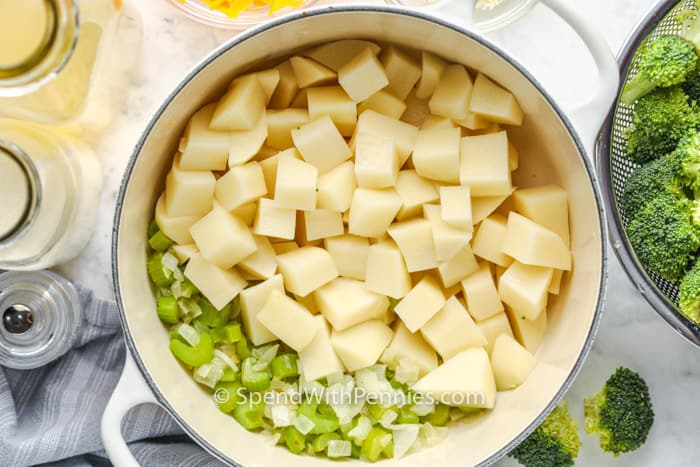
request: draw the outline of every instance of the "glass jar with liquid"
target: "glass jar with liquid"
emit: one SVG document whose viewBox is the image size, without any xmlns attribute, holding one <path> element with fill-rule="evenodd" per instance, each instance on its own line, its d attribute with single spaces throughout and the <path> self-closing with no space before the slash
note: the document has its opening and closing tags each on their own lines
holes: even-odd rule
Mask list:
<svg viewBox="0 0 700 467">
<path fill-rule="evenodd" d="M 89 147 L 71 136 L 57 133 L 41 125 L 17 120 L 0 119 L 0 269 L 11 270 L 34 270 L 47 268 L 67 261 L 78 255 L 87 243 L 93 230 L 99 199 L 102 175 L 99 163 Z"/>
<path fill-rule="evenodd" d="M 78 126 L 90 130 L 100 130 L 110 122 L 129 83 L 131 72 L 138 59 L 142 36 L 142 24 L 137 10 L 126 0 L 0 0 L 0 115 L 57 125 Z"/>
</svg>

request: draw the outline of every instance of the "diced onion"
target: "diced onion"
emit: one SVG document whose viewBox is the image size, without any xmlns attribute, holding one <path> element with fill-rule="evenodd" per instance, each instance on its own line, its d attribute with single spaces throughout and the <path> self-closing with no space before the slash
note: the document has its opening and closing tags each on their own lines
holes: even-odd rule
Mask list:
<svg viewBox="0 0 700 467">
<path fill-rule="evenodd" d="M 379 421 L 380 424 L 385 427 L 389 427 L 398 417 L 398 415 L 395 411 L 391 410 L 387 410 L 381 417 Z"/>
<path fill-rule="evenodd" d="M 352 446 L 349 441 L 339 440 L 329 440 L 327 447 L 327 453 L 328 457 L 332 458 L 343 457 L 350 457 L 352 450 Z"/>
<path fill-rule="evenodd" d="M 414 413 L 419 416 L 425 416 L 435 411 L 435 404 L 424 400 L 419 400 L 415 404 L 410 410 Z"/>
<path fill-rule="evenodd" d="M 204 364 L 195 370 L 194 375 L 194 379 L 198 382 L 207 386 L 211 388 L 214 388 L 223 375 L 223 369 L 211 364 Z"/>
<path fill-rule="evenodd" d="M 415 444 L 420 432 L 420 426 L 417 424 L 396 425 L 392 430 L 393 440 L 393 457 L 397 459 L 403 457 L 411 448 Z"/>
<path fill-rule="evenodd" d="M 189 345 L 193 347 L 198 345 L 200 339 L 200 335 L 197 330 L 193 327 L 184 323 L 180 323 L 174 326 L 176 333 L 183 338 Z"/>
<path fill-rule="evenodd" d="M 214 352 L 215 357 L 221 360 L 235 372 L 239 372 L 239 368 L 235 361 L 224 352 L 218 349 L 215 349 Z"/>
<path fill-rule="evenodd" d="M 163 256 L 161 261 L 164 268 L 174 274 L 177 280 L 182 280 L 177 278 L 177 272 L 179 272 L 181 276 L 182 274 L 178 267 L 179 261 L 171 252 L 166 252 Z"/>
<path fill-rule="evenodd" d="M 395 378 L 398 382 L 411 385 L 418 381 L 420 374 L 420 370 L 418 366 L 412 361 L 407 359 L 401 359 L 396 369 L 395 374 Z"/>
<path fill-rule="evenodd" d="M 356 426 L 348 432 L 348 437 L 349 437 L 358 442 L 361 442 L 365 440 L 372 428 L 372 423 L 368 417 L 363 416 L 358 419 L 358 422 Z"/>
<path fill-rule="evenodd" d="M 196 301 L 189 298 L 179 298 L 178 301 L 178 306 L 184 315 L 192 319 L 196 318 L 202 314 L 202 310 Z"/>
<path fill-rule="evenodd" d="M 285 405 L 274 405 L 270 411 L 272 420 L 275 427 L 286 427 L 294 424 L 296 412 Z"/>
<path fill-rule="evenodd" d="M 192 325 L 197 331 L 200 335 L 206 332 L 208 332 L 209 328 L 205 325 L 197 321 L 195 321 Z"/>
<path fill-rule="evenodd" d="M 334 385 L 339 383 L 343 383 L 349 375 L 347 375 L 342 372 L 336 372 L 326 377 L 327 385 L 330 387 Z"/>
<path fill-rule="evenodd" d="M 303 415 L 297 415 L 294 422 L 294 426 L 301 434 L 305 435 L 311 432 L 315 426 L 315 423 L 307 417 Z"/>
<path fill-rule="evenodd" d="M 253 365 L 252 369 L 255 371 L 261 371 L 266 370 L 269 366 L 271 362 L 277 354 L 279 347 L 278 343 L 274 345 L 258 348 L 252 350 L 253 356 L 257 358 L 257 362 Z"/>
<path fill-rule="evenodd" d="M 439 444 L 447 438 L 447 427 L 434 427 L 429 423 L 421 425 L 420 437 L 426 447 L 431 447 L 435 446 Z"/>
</svg>

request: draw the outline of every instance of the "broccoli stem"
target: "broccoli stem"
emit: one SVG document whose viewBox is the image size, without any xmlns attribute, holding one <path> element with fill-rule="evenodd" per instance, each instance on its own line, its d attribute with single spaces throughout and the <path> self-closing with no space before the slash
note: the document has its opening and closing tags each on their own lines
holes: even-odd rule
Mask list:
<svg viewBox="0 0 700 467">
<path fill-rule="evenodd" d="M 641 73 L 637 73 L 627 84 L 624 88 L 621 97 L 622 102 L 627 105 L 633 105 L 638 99 L 652 91 L 656 86 L 652 81 L 647 78 Z"/>
</svg>

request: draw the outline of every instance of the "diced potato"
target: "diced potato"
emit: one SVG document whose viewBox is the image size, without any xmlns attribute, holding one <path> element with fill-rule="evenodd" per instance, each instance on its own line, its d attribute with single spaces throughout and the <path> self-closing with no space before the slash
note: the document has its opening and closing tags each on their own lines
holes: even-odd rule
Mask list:
<svg viewBox="0 0 700 467">
<path fill-rule="evenodd" d="M 558 234 L 562 239 L 568 248 L 570 244 L 568 204 L 568 197 L 566 191 L 561 187 L 554 185 L 547 185 L 538 187 L 517 190 L 513 195 L 513 203 L 516 211 L 536 223 Z"/>
<path fill-rule="evenodd" d="M 461 126 L 469 130 L 476 131 L 483 134 L 483 132 L 478 130 L 488 130 L 491 124 L 488 120 L 478 115 L 468 111 L 466 112 L 467 116 L 463 119 L 456 122 Z"/>
<path fill-rule="evenodd" d="M 517 170 L 519 167 L 519 153 L 516 147 L 509 140 L 509 147 L 508 145 L 509 151 L 508 153 L 509 157 L 509 168 L 511 172 Z"/>
<path fill-rule="evenodd" d="M 399 158 L 400 165 L 404 164 L 413 151 L 418 130 L 418 128 L 408 123 L 385 116 L 372 110 L 367 110 L 360 114 L 353 139 L 350 145 L 354 147 L 354 141 L 359 134 L 372 134 L 380 136 L 390 137 L 394 142 Z"/>
<path fill-rule="evenodd" d="M 250 77 L 257 79 L 265 94 L 266 98 L 266 103 L 268 105 L 280 81 L 280 70 L 273 68 L 250 73 L 236 78 L 232 83 L 231 87 L 235 86 L 237 83 Z"/>
<path fill-rule="evenodd" d="M 434 128 L 427 130 L 420 130 L 417 135 L 412 160 L 418 174 L 428 179 L 450 183 L 460 183 L 460 149 L 461 131 L 457 128 Z"/>
<path fill-rule="evenodd" d="M 348 95 L 356 102 L 361 102 L 385 87 L 389 84 L 389 80 L 382 65 L 372 49 L 368 47 L 356 55 L 338 70 L 338 81 Z"/>
<path fill-rule="evenodd" d="M 346 234 L 324 240 L 324 247 L 333 258 L 340 276 L 353 279 L 364 280 L 369 248 L 369 242 L 367 238 Z"/>
<path fill-rule="evenodd" d="M 397 214 L 398 220 L 403 220 L 420 215 L 423 210 L 423 204 L 434 202 L 439 199 L 439 194 L 434 184 L 418 175 L 415 170 L 401 170 L 398 175 L 395 188 L 396 192 L 400 198 L 401 206 Z"/>
<path fill-rule="evenodd" d="M 564 270 L 571 270 L 571 253 L 560 236 L 519 214 L 511 212 L 509 218 L 502 251 L 525 264 L 540 266 Z"/>
<path fill-rule="evenodd" d="M 375 292 L 397 299 L 402 298 L 408 294 L 412 287 L 411 279 L 400 251 L 394 243 L 389 241 L 383 241 L 369 246 L 366 263 L 365 282 L 367 288 Z"/>
<path fill-rule="evenodd" d="M 369 41 L 352 39 L 347 39 L 324 44 L 302 53 L 306 57 L 310 58 L 336 72 L 344 65 L 357 55 L 366 49 L 370 49 L 375 55 L 381 51 L 381 47 L 374 43 Z"/>
<path fill-rule="evenodd" d="M 487 344 L 484 349 L 491 355 L 496 338 L 502 334 L 506 334 L 513 337 L 513 333 L 510 326 L 508 318 L 504 311 L 484 320 L 476 321 L 477 326 L 487 340 Z"/>
<path fill-rule="evenodd" d="M 239 273 L 232 269 L 223 269 L 213 264 L 206 261 L 201 254 L 195 254 L 190 258 L 184 271 L 184 275 L 199 289 L 202 295 L 210 301 L 215 308 L 221 309 L 237 296 L 247 286 L 247 282 L 241 277 Z"/>
<path fill-rule="evenodd" d="M 535 266 L 529 266 L 515 261 L 503 275 L 499 282 L 499 292 L 502 301 L 526 319 L 536 320 L 546 307 L 549 287 L 552 277 L 552 269 Z"/>
<path fill-rule="evenodd" d="M 480 331 L 467 311 L 455 296 L 449 298 L 443 308 L 421 327 L 420 332 L 426 340 L 440 355 L 444 360 L 448 360 L 457 354 L 469 348 L 486 346 L 487 341 Z"/>
<path fill-rule="evenodd" d="M 275 202 L 279 207 L 298 210 L 314 210 L 316 206 L 316 194 L 318 175 L 318 169 L 313 165 L 286 155 L 279 158 L 277 164 L 277 172 L 275 186 Z"/>
<path fill-rule="evenodd" d="M 389 81 L 389 85 L 385 89 L 400 99 L 405 99 L 421 77 L 421 66 L 411 57 L 407 53 L 392 45 L 388 45 L 380 54 L 379 57 Z"/>
<path fill-rule="evenodd" d="M 547 327 L 547 312 L 542 312 L 536 320 L 523 319 L 522 316 L 506 305 L 506 312 L 513 334 L 517 339 L 530 353 L 535 354 L 542 342 L 546 333 Z"/>
<path fill-rule="evenodd" d="M 396 184 L 399 168 L 399 160 L 393 140 L 387 137 L 370 134 L 359 134 L 356 139 L 355 150 L 355 175 L 359 186 L 367 188 L 379 189 L 392 187 Z"/>
<path fill-rule="evenodd" d="M 280 75 L 280 80 L 269 102 L 270 109 L 284 109 L 288 108 L 299 90 L 299 86 L 289 59 L 276 67 Z"/>
<path fill-rule="evenodd" d="M 436 116 L 431 114 L 425 119 L 421 128 L 422 130 L 426 130 L 438 128 L 459 128 L 451 119 L 443 117 Z"/>
<path fill-rule="evenodd" d="M 431 276 L 426 276 L 397 304 L 394 310 L 395 312 L 411 332 L 416 332 L 438 312 L 442 309 L 446 302 L 444 295 L 440 286 Z"/>
<path fill-rule="evenodd" d="M 548 290 L 550 294 L 559 295 L 563 276 L 563 271 L 558 269 L 553 270 L 552 280 Z"/>
<path fill-rule="evenodd" d="M 209 127 L 213 130 L 225 131 L 248 130 L 252 129 L 259 120 L 265 109 L 267 98 L 263 89 L 258 80 L 253 77 L 240 80 L 231 87 L 221 99 L 217 105 L 212 117 Z"/>
<path fill-rule="evenodd" d="M 420 333 L 411 333 L 400 320 L 395 327 L 394 335 L 388 347 L 381 356 L 380 361 L 388 366 L 390 369 L 395 370 L 402 360 L 407 360 L 419 368 L 419 376 L 423 376 L 438 367 L 438 361 L 436 353 L 424 339 Z"/>
<path fill-rule="evenodd" d="M 258 280 L 263 280 L 268 279 L 275 275 L 277 268 L 276 254 L 268 238 L 260 236 L 254 236 L 257 249 L 253 254 L 240 261 L 237 267 L 246 272 Z"/>
<path fill-rule="evenodd" d="M 187 170 L 225 170 L 227 162 L 229 150 L 231 146 L 231 137 L 229 132 L 216 131 L 208 127 L 217 104 L 209 104 L 198 111 L 193 115 L 187 125 L 181 145 L 182 155 L 179 162 L 181 168 Z"/>
<path fill-rule="evenodd" d="M 338 275 L 333 259 L 327 251 L 321 248 L 307 246 L 279 255 L 277 258 L 279 269 L 283 276 L 286 289 L 293 293 L 304 297 L 336 278 Z"/>
<path fill-rule="evenodd" d="M 427 270 L 437 267 L 437 264 L 433 239 L 431 223 L 427 220 L 418 218 L 394 224 L 389 227 L 387 231 L 389 235 L 396 243 L 401 251 L 407 266 L 407 270 L 411 272 Z"/>
<path fill-rule="evenodd" d="M 179 264 L 184 264 L 194 255 L 200 252 L 194 243 L 191 244 L 180 245 L 178 244 L 174 244 L 169 247 L 170 252 L 177 257 Z"/>
<path fill-rule="evenodd" d="M 161 231 L 170 239 L 181 245 L 193 243 L 193 240 L 189 230 L 200 218 L 200 216 L 184 216 L 172 217 L 167 215 L 165 207 L 165 195 L 161 195 L 156 203 L 155 216 L 156 223 Z"/>
<path fill-rule="evenodd" d="M 353 133 L 357 120 L 357 105 L 346 93 L 340 86 L 330 86 L 328 87 L 320 87 L 308 88 L 307 94 L 308 110 L 310 119 L 315 120 L 324 116 L 329 116 L 339 131 L 344 136 L 350 137 Z"/>
<path fill-rule="evenodd" d="M 175 164 L 166 178 L 165 197 L 165 214 L 171 217 L 201 216 L 212 210 L 216 179 L 210 171 L 184 171 Z"/>
<path fill-rule="evenodd" d="M 228 166 L 233 167 L 237 165 L 243 164 L 257 155 L 263 146 L 268 136 L 267 121 L 266 114 L 264 111 L 260 116 L 258 120 L 251 129 L 247 130 L 231 131 L 231 146 L 229 151 Z"/>
<path fill-rule="evenodd" d="M 216 205 L 212 211 L 197 222 L 189 229 L 195 243 L 200 250 L 203 257 L 208 261 L 224 269 L 231 268 L 242 260 L 256 251 L 257 247 L 255 240 L 248 227 L 244 222 L 221 207 Z"/>
<path fill-rule="evenodd" d="M 358 114 L 361 114 L 367 110 L 372 110 L 378 113 L 397 120 L 401 118 L 407 107 L 405 102 L 384 90 L 380 90 L 359 104 L 357 110 Z"/>
<path fill-rule="evenodd" d="M 259 321 L 257 320 L 257 316 L 266 303 L 273 290 L 284 293 L 284 289 L 282 276 L 278 274 L 265 281 L 247 288 L 240 293 L 240 299 L 241 317 L 247 338 L 251 341 L 254 346 L 259 346 L 277 340 L 277 337 Z"/>
<path fill-rule="evenodd" d="M 295 56 L 288 59 L 291 65 L 298 84 L 299 88 L 305 88 L 333 83 L 336 79 L 336 73 L 322 65 L 310 59 L 303 57 Z"/>
<path fill-rule="evenodd" d="M 234 209 L 230 212 L 242 220 L 247 226 L 252 227 L 254 222 L 255 217 L 257 212 L 257 202 L 250 202 L 252 203 L 245 204 Z"/>
<path fill-rule="evenodd" d="M 326 116 L 306 124 L 296 129 L 292 130 L 292 138 L 295 145 L 304 159 L 318 168 L 320 173 L 325 173 L 336 167 L 351 157 L 352 153 L 350 149 L 340 133 L 333 123 L 330 117 Z"/>
<path fill-rule="evenodd" d="M 307 309 L 281 291 L 273 288 L 263 308 L 256 315 L 257 320 L 288 346 L 294 350 L 299 351 L 309 345 L 320 330 L 321 325 Z"/>
<path fill-rule="evenodd" d="M 488 354 L 482 348 L 472 348 L 459 353 L 422 378 L 414 385 L 413 390 L 446 405 L 492 409 L 494 407 L 496 394 L 496 386 Z"/>
<path fill-rule="evenodd" d="M 480 73 L 479 73 L 475 81 L 473 91 L 469 105 L 469 110 L 474 113 L 487 119 L 494 122 L 512 125 L 522 125 L 523 113 L 515 97 L 509 92 L 497 85 Z"/>
<path fill-rule="evenodd" d="M 294 241 L 285 241 L 287 242 L 272 243 L 273 250 L 275 251 L 276 255 L 280 255 L 299 248 L 298 244 Z"/>
<path fill-rule="evenodd" d="M 406 99 L 406 108 L 401 117 L 401 120 L 419 128 L 422 126 L 426 118 L 431 115 L 428 100 L 421 99 L 417 98 L 413 90 Z"/>
<path fill-rule="evenodd" d="M 244 165 L 233 167 L 222 177 L 217 180 L 215 187 L 215 196 L 218 203 L 227 210 L 232 210 L 254 201 L 267 194 L 267 189 L 262 169 L 258 162 L 251 162 Z"/>
<path fill-rule="evenodd" d="M 440 186 L 441 217 L 446 223 L 458 229 L 469 231 L 473 230 L 471 207 L 471 200 L 470 191 L 468 186 Z"/>
<path fill-rule="evenodd" d="M 493 351 L 491 355 L 491 362 L 497 389 L 503 391 L 513 389 L 524 383 L 536 365 L 536 361 L 533 355 L 529 352 L 511 337 L 506 334 L 502 334 L 495 340 Z"/>
<path fill-rule="evenodd" d="M 300 109 L 308 109 L 308 88 L 304 88 L 299 90 L 290 105 L 291 108 Z"/>
<path fill-rule="evenodd" d="M 330 331 L 328 325 L 322 316 L 315 316 L 314 319 L 318 322 L 319 329 L 310 344 L 299 351 L 299 360 L 301 373 L 306 381 L 314 381 L 328 376 L 332 374 L 344 372 L 344 368 L 342 363 L 336 354 L 331 342 L 330 335 Z"/>
<path fill-rule="evenodd" d="M 310 241 L 319 240 L 338 236 L 344 234 L 344 227 L 342 219 L 342 214 L 338 212 L 327 210 L 320 210 L 304 211 L 305 240 Z"/>
<path fill-rule="evenodd" d="M 472 237 L 472 232 L 457 229 L 447 224 L 441 217 L 441 209 L 439 205 L 424 204 L 423 209 L 425 218 L 428 219 L 431 225 L 433 240 L 435 248 L 436 260 L 439 262 L 451 261 L 464 247 L 468 245 Z"/>
<path fill-rule="evenodd" d="M 260 162 L 263 173 L 268 194 L 273 195 L 275 191 L 276 181 L 278 162 L 280 158 L 289 156 L 299 160 L 303 160 L 298 152 L 295 148 L 290 148 L 280 152 Z"/>
<path fill-rule="evenodd" d="M 510 195 L 504 195 L 485 197 L 474 197 L 473 194 L 471 199 L 472 213 L 472 220 L 474 225 L 476 225 L 494 212 L 508 199 Z"/>
<path fill-rule="evenodd" d="M 461 165 L 460 178 L 461 184 L 470 186 L 472 196 L 491 196 L 508 195 L 512 192 L 511 175 L 508 164 L 508 144 L 506 131 L 479 136 L 463 137 L 461 144 Z"/>
<path fill-rule="evenodd" d="M 352 199 L 349 216 L 349 233 L 360 236 L 377 238 L 382 237 L 397 214 L 401 206 L 401 200 L 399 196 L 393 189 L 375 190 L 364 188 L 357 188 L 354 193 Z"/>
<path fill-rule="evenodd" d="M 480 267 L 480 269 L 461 281 L 469 312 L 475 319 L 481 321 L 504 311 L 504 308 L 490 272 L 489 270 Z"/>
<path fill-rule="evenodd" d="M 292 130 L 305 124 L 309 121 L 309 112 L 305 109 L 299 109 L 290 108 L 282 110 L 267 110 L 267 119 L 268 133 L 267 144 L 274 148 L 282 150 L 290 148 L 294 145 L 291 134 Z"/>
<path fill-rule="evenodd" d="M 447 66 L 447 62 L 436 56 L 424 51 L 422 53 L 422 70 L 421 77 L 416 89 L 416 96 L 422 99 L 430 99 L 435 91 L 439 83 L 444 71 Z"/>
<path fill-rule="evenodd" d="M 468 107 L 472 92 L 473 86 L 472 81 L 464 66 L 456 64 L 446 66 L 430 100 L 430 110 L 435 115 L 450 118 L 456 121 L 464 120 L 468 114 Z"/>
<path fill-rule="evenodd" d="M 383 322 L 379 320 L 370 320 L 362 323 L 342 331 L 333 331 L 331 337 L 331 342 L 336 353 L 348 371 L 352 372 L 375 364 L 392 339 L 393 333 L 391 329 Z M 361 341 L 362 345 L 358 345 Z"/>
<path fill-rule="evenodd" d="M 315 315 L 321 314 L 315 300 L 314 294 L 310 294 L 304 297 L 297 295 L 292 294 L 295 300 L 302 305 L 311 313 Z"/>
<path fill-rule="evenodd" d="M 341 331 L 360 323 L 374 319 L 382 319 L 389 306 L 389 301 L 387 297 L 368 290 L 361 281 L 339 277 L 315 291 L 314 296 L 318 308 L 335 330 Z"/>
<path fill-rule="evenodd" d="M 473 247 L 474 253 L 478 256 L 486 260 L 503 267 L 509 267 L 513 262 L 513 258 L 502 252 L 506 231 L 507 219 L 499 214 L 493 214 L 482 221 L 474 236 Z"/>
<path fill-rule="evenodd" d="M 444 287 L 449 288 L 456 286 L 461 287 L 460 282 L 467 277 L 477 271 L 479 267 L 475 258 L 471 247 L 467 244 L 455 255 L 447 262 L 440 263 L 438 267 L 438 272 Z"/>
<path fill-rule="evenodd" d="M 258 203 L 258 208 L 253 228 L 253 232 L 257 235 L 261 235 L 290 240 L 294 239 L 296 227 L 296 210 L 279 207 L 274 201 L 266 198 L 261 198 Z"/>
<path fill-rule="evenodd" d="M 338 212 L 347 212 L 351 205 L 353 195 L 357 186 L 354 170 L 354 163 L 347 161 L 325 173 L 320 175 L 318 180 L 317 205 L 317 209 L 326 209 Z"/>
</svg>

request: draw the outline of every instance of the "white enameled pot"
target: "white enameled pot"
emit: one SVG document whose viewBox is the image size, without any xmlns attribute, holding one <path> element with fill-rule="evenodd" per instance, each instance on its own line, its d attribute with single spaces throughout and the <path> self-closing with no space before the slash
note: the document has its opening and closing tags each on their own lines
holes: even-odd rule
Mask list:
<svg viewBox="0 0 700 467">
<path fill-rule="evenodd" d="M 575 29 L 588 46 L 598 69 L 599 82 L 594 95 L 584 107 L 564 112 L 517 61 L 474 31 L 438 16 L 409 9 L 368 6 L 328 6 L 289 15 L 246 32 L 216 50 L 190 73 L 166 100 L 149 124 L 132 157 L 124 177 L 115 218 L 113 244 L 113 270 L 116 295 L 129 352 L 122 377 L 106 409 L 102 422 L 102 436 L 107 452 L 116 466 L 137 466 L 120 432 L 120 422 L 130 407 L 147 402 L 162 405 L 197 443 L 221 460 L 234 465 L 308 467 L 332 465 L 328 459 L 297 456 L 281 447 L 273 447 L 262 435 L 248 432 L 219 410 L 213 400 L 170 355 L 168 334 L 155 314 L 155 302 L 146 271 L 146 234 L 148 225 L 168 167 L 186 123 L 192 113 L 221 94 L 234 76 L 312 45 L 344 38 L 361 38 L 397 44 L 431 52 L 484 73 L 514 93 L 526 114 L 524 126 L 508 130 L 522 157 L 514 182 L 518 186 L 558 183 L 569 193 L 574 267 L 559 297 L 550 304 L 548 334 L 537 354 L 537 366 L 523 387 L 499 394 L 494 412 L 473 423 L 451 426 L 447 440 L 437 446 L 400 459 L 383 461 L 385 466 L 488 465 L 504 455 L 534 429 L 558 403 L 575 378 L 593 341 L 603 302 L 607 266 L 605 213 L 590 157 L 600 125 L 609 110 L 619 84 L 615 60 L 599 32 L 576 13 L 568 0 L 541 0 Z"/>
</svg>

